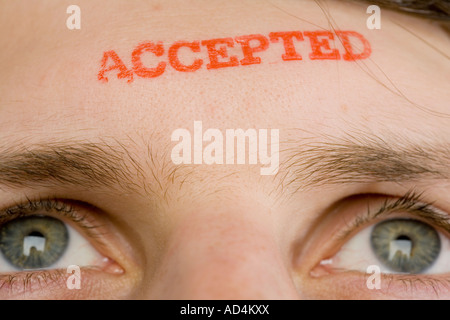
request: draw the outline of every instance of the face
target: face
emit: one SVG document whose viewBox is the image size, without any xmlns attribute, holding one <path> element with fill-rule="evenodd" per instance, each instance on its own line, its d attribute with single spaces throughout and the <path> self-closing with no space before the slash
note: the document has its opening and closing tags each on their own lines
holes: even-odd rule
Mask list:
<svg viewBox="0 0 450 320">
<path fill-rule="evenodd" d="M 65 13 L 71 1 L 2 2 L 0 25 L 0 151 L 0 298 L 107 299 L 167 299 L 450 298 L 448 289 L 450 257 L 449 198 L 450 127 L 448 78 L 450 41 L 447 34 L 436 23 L 381 9 L 381 29 L 368 29 L 367 5 L 334 1 L 281 0 L 277 1 L 108 1 L 79 1 L 81 29 L 68 29 L 76 10 Z"/>
</svg>

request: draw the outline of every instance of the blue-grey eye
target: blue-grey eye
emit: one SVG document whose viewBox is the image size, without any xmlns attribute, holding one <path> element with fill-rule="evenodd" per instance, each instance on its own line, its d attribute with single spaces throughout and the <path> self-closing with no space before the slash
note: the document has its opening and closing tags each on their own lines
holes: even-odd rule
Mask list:
<svg viewBox="0 0 450 320">
<path fill-rule="evenodd" d="M 6 261 L 19 270 L 47 268 L 57 262 L 62 256 L 66 250 L 69 240 L 69 233 L 64 223 L 57 219 L 46 216 L 31 216 L 16 219 L 9 222 L 0 227 L 0 250 Z"/>
<path fill-rule="evenodd" d="M 441 244 L 439 235 L 435 229 L 428 225 L 420 221 L 407 219 L 394 219 L 381 222 L 373 227 L 370 238 L 372 249 L 377 258 L 388 268 L 395 272 L 399 272 L 416 274 L 421 273 L 430 268 L 437 259 L 441 250 Z"/>
</svg>

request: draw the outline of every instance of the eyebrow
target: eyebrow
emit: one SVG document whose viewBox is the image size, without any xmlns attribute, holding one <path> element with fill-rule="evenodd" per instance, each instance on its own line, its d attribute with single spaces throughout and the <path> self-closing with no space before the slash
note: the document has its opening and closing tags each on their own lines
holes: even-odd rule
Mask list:
<svg viewBox="0 0 450 320">
<path fill-rule="evenodd" d="M 296 191 L 307 188 L 328 185 L 377 182 L 414 182 L 426 180 L 444 180 L 450 178 L 450 144 L 445 142 L 432 144 L 425 142 L 414 142 L 407 139 L 392 138 L 389 142 L 377 136 L 362 134 L 357 137 L 349 136 L 342 138 L 332 138 L 328 137 L 326 142 L 291 141 L 292 147 L 284 148 L 281 152 L 285 153 L 285 159 L 280 165 L 280 169 L 283 189 L 293 185 Z"/>
<path fill-rule="evenodd" d="M 6 148 L 0 151 L 0 185 L 11 187 L 44 187 L 56 184 L 60 185 L 77 186 L 88 188 L 100 187 L 117 188 L 131 192 L 137 192 L 141 187 L 136 178 L 144 172 L 143 167 L 123 144 L 112 144 L 104 142 L 94 143 L 67 141 L 63 142 L 35 145 L 31 147 L 18 146 Z M 158 177 L 153 173 L 154 178 Z"/>
<path fill-rule="evenodd" d="M 283 155 L 277 177 L 281 179 L 282 189 L 294 186 L 296 190 L 327 185 L 376 182 L 392 182 L 446 179 L 450 178 L 450 144 L 418 144 L 403 140 L 389 143 L 377 137 L 364 136 L 359 138 L 329 139 L 323 142 L 293 141 L 286 142 L 287 147 L 280 150 Z M 125 144 L 100 142 L 96 143 L 82 143 L 74 141 L 41 144 L 30 147 L 18 147 L 0 148 L 0 185 L 11 187 L 45 187 L 59 185 L 74 186 L 86 188 L 104 187 L 109 188 L 119 188 L 128 192 L 143 192 L 153 195 L 165 194 L 170 181 L 174 181 L 175 170 L 179 167 L 156 161 L 149 147 L 146 156 L 148 161 L 139 162 L 135 154 L 131 153 Z M 155 182 L 153 187 L 146 181 L 146 177 Z M 181 177 L 183 182 L 189 177 Z M 170 168 L 170 173 L 165 169 Z"/>
</svg>

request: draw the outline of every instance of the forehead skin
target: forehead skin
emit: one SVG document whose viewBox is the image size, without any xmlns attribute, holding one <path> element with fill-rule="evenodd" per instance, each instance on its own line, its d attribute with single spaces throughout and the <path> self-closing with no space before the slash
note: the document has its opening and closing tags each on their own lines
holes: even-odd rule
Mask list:
<svg viewBox="0 0 450 320">
<path fill-rule="evenodd" d="M 449 38 L 440 28 L 429 22 L 383 10 L 381 30 L 369 30 L 366 26 L 366 6 L 337 1 L 322 2 L 293 0 L 272 2 L 260 1 L 113 1 L 107 5 L 100 1 L 78 2 L 82 12 L 82 29 L 75 31 L 68 30 L 65 25 L 67 2 L 38 1 L 31 5 L 26 1 L 1 1 L 0 44 L 1 135 L 3 143 L 26 139 L 30 144 L 71 138 L 96 142 L 99 137 L 118 139 L 139 154 L 150 140 L 153 150 L 167 150 L 171 134 L 177 127 L 192 130 L 194 120 L 203 121 L 203 128 L 281 128 L 281 143 L 295 139 L 299 141 L 306 137 L 320 140 L 323 135 L 337 136 L 352 135 L 359 132 L 370 132 L 388 140 L 395 136 L 413 138 L 420 142 L 431 138 L 445 141 L 449 135 L 448 118 L 441 115 L 447 113 L 450 94 L 448 87 L 449 62 L 442 52 L 448 52 Z M 166 52 L 171 44 L 179 40 L 192 41 L 252 34 L 267 34 L 276 31 L 333 29 L 359 32 L 371 43 L 371 58 L 355 62 L 307 59 L 311 49 L 307 40 L 295 44 L 304 60 L 283 62 L 280 57 L 283 52 L 281 44 L 272 44 L 266 52 L 254 54 L 262 57 L 262 65 L 207 70 L 204 66 L 194 73 L 179 73 L 168 66 L 162 76 L 152 79 L 135 78 L 132 84 L 116 78 L 116 70 L 107 74 L 110 80 L 106 85 L 97 79 L 104 51 L 114 50 L 131 69 L 131 51 L 143 41 L 163 41 Z M 228 52 L 242 57 L 241 46 L 237 45 Z M 158 60 L 147 57 L 144 63 L 155 64 Z M 184 53 L 188 61 L 199 56 Z M 207 62 L 207 55 L 203 46 L 202 58 Z"/>
<path fill-rule="evenodd" d="M 194 120 L 203 121 L 203 128 L 280 128 L 280 151 L 289 147 L 291 141 L 323 141 L 328 137 L 358 136 L 360 132 L 377 134 L 383 140 L 407 138 L 420 144 L 432 141 L 447 143 L 450 136 L 450 118 L 441 115 L 449 112 L 450 91 L 448 87 L 450 64 L 443 52 L 450 52 L 449 36 L 432 22 L 382 10 L 381 30 L 369 30 L 366 26 L 366 5 L 337 1 L 252 1 L 248 0 L 202 1 L 86 1 L 78 0 L 82 16 L 81 30 L 68 30 L 66 26 L 66 9 L 72 1 L 0 1 L 0 139 L 2 146 L 24 145 L 71 140 L 94 142 L 111 139 L 122 143 L 143 163 L 152 162 L 147 159 L 149 143 L 158 160 L 142 173 L 148 185 L 156 184 L 150 169 L 170 160 L 171 133 L 178 128 L 186 128 L 192 132 Z M 180 73 L 168 67 L 162 76 L 152 79 L 135 78 L 133 84 L 117 78 L 115 71 L 110 73 L 108 84 L 97 80 L 104 51 L 114 50 L 129 68 L 132 50 L 143 41 L 162 41 L 166 49 L 177 40 L 193 41 L 253 34 L 267 34 L 278 31 L 310 31 L 332 29 L 357 31 L 371 43 L 372 53 L 369 59 L 357 61 L 313 61 L 308 58 L 310 50 L 307 39 L 296 46 L 303 57 L 302 61 L 281 61 L 282 48 L 280 44 L 271 44 L 266 52 L 254 54 L 263 58 L 263 64 L 208 71 L 204 66 L 194 73 Z M 256 169 L 244 167 L 219 167 L 198 166 L 189 174 L 192 184 L 177 184 L 169 193 L 184 192 L 179 196 L 173 196 L 167 210 L 175 212 L 175 202 L 201 201 L 203 194 L 213 194 L 224 203 L 255 202 L 267 204 L 265 196 L 278 186 L 272 177 L 260 177 L 258 164 Z M 135 222 L 146 221 L 145 211 L 135 209 Z M 135 226 L 136 233 L 145 235 L 144 223 Z M 241 47 L 237 46 L 228 52 L 242 57 Z M 160 59 L 145 60 L 149 64 L 165 60 L 166 54 Z M 206 50 L 203 46 L 201 57 L 207 60 Z M 239 208 L 238 213 L 246 212 L 246 208 Z M 280 162 L 287 156 L 281 153 Z M 261 194 L 255 193 L 263 186 Z"/>
<path fill-rule="evenodd" d="M 448 52 L 449 40 L 445 33 L 431 23 L 382 10 L 382 30 L 367 30 L 365 7 L 338 1 L 322 2 L 322 9 L 315 1 L 272 1 L 188 1 L 113 1 L 107 5 L 99 1 L 79 2 L 82 12 L 82 29 L 70 32 L 65 25 L 67 2 L 38 1 L 32 5 L 25 1 L 2 1 L 1 46 L 2 132 L 28 135 L 31 129 L 36 139 L 54 134 L 96 136 L 101 132 L 105 135 L 134 134 L 138 132 L 145 135 L 155 130 L 171 132 L 173 128 L 184 127 L 194 120 L 203 120 L 210 127 L 247 127 L 300 128 L 313 131 L 329 131 L 333 134 L 353 128 L 379 131 L 401 127 L 410 133 L 438 127 L 443 137 L 447 135 L 445 121 L 441 119 L 422 112 L 409 101 L 437 112 L 448 112 L 449 91 L 447 85 L 450 65 L 447 58 L 404 29 L 410 30 L 444 52 Z M 136 79 L 130 86 L 110 75 L 111 80 L 107 85 L 97 81 L 103 51 L 114 50 L 130 68 L 131 52 L 137 44 L 147 40 L 164 42 L 168 46 L 178 40 L 192 41 L 259 33 L 267 36 L 272 31 L 332 29 L 324 11 L 331 15 L 334 29 L 358 31 L 370 41 L 373 53 L 369 59 L 357 63 L 338 61 L 312 61 L 306 58 L 310 50 L 306 40 L 297 47 L 305 59 L 300 62 L 284 63 L 280 61 L 281 47 L 273 44 L 263 55 L 264 65 L 224 69 L 217 72 L 202 69 L 192 74 L 183 74 L 168 68 L 164 75 L 155 79 Z M 240 54 L 237 47 L 233 53 Z"/>
</svg>

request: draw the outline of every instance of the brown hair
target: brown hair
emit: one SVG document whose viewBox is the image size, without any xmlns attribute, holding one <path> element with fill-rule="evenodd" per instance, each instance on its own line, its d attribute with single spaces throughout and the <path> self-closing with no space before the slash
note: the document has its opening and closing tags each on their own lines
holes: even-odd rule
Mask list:
<svg viewBox="0 0 450 320">
<path fill-rule="evenodd" d="M 450 0 L 362 0 L 368 3 L 378 5 L 381 7 L 388 8 L 399 11 L 411 13 L 428 19 L 446 21 L 450 21 Z"/>
</svg>

